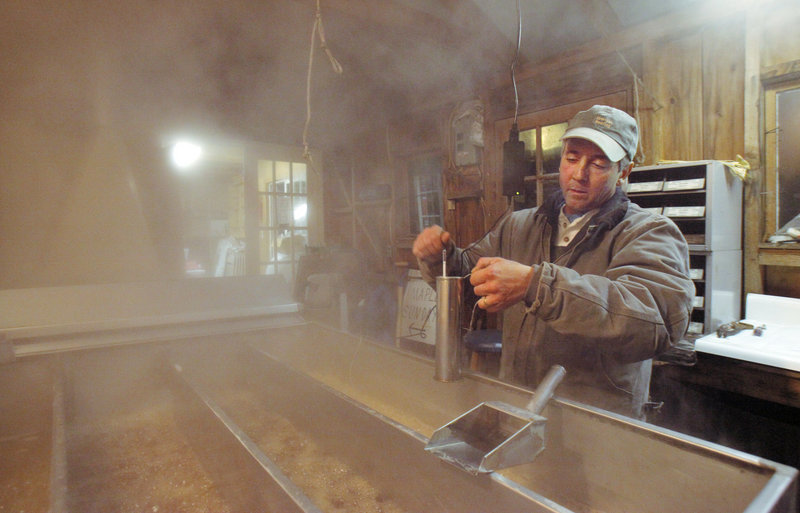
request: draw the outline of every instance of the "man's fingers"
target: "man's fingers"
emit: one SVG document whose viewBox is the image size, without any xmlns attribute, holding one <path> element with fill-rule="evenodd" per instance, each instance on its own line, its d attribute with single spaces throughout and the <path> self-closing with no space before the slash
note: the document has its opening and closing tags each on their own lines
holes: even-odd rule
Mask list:
<svg viewBox="0 0 800 513">
<path fill-rule="evenodd" d="M 471 272 L 470 282 L 473 286 L 475 295 L 486 297 L 481 302 L 480 307 L 490 312 L 500 311 L 511 306 L 523 298 L 532 278 L 534 268 L 516 262 L 496 257 L 480 258 Z"/>
<path fill-rule="evenodd" d="M 496 312 L 502 310 L 503 306 L 499 302 L 495 302 L 494 296 L 488 295 L 480 298 L 478 302 L 478 307 L 489 312 Z"/>
<path fill-rule="evenodd" d="M 412 250 L 413 254 L 418 258 L 425 260 L 437 259 L 441 257 L 441 253 L 450 239 L 450 234 L 438 226 L 432 226 L 422 231 L 417 237 L 413 245 Z"/>
<path fill-rule="evenodd" d="M 475 288 L 483 284 L 489 279 L 490 271 L 488 268 L 494 262 L 495 258 L 485 257 L 481 257 L 476 263 L 471 271 L 470 282 Z"/>
<path fill-rule="evenodd" d="M 481 257 L 476 263 L 471 272 L 475 272 L 485 268 L 491 265 L 494 259 L 491 257 Z"/>
</svg>

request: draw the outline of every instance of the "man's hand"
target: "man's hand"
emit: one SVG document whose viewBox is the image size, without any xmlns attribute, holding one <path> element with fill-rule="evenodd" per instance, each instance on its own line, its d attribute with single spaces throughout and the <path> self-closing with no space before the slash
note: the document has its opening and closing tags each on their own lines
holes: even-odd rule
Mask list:
<svg viewBox="0 0 800 513">
<path fill-rule="evenodd" d="M 416 257 L 429 263 L 441 262 L 442 252 L 447 246 L 451 238 L 450 233 L 445 231 L 440 226 L 434 225 L 422 231 L 417 237 L 414 242 L 412 250 Z"/>
<path fill-rule="evenodd" d="M 470 282 L 474 287 L 475 294 L 482 297 L 478 302 L 479 307 L 490 312 L 495 312 L 503 310 L 515 304 L 523 299 L 533 276 L 534 268 L 509 260 L 497 257 L 484 257 L 479 259 L 471 273 Z"/>
</svg>

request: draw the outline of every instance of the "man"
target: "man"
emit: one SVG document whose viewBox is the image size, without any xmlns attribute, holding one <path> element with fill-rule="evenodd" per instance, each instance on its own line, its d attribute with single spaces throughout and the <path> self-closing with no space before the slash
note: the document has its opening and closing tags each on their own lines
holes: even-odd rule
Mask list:
<svg viewBox="0 0 800 513">
<path fill-rule="evenodd" d="M 470 281 L 479 300 L 478 306 L 490 312 L 503 312 L 503 344 L 500 379 L 535 387 L 552 364 L 561 364 L 568 371 L 558 395 L 641 419 L 648 399 L 652 358 L 676 344 L 684 334 L 689 321 L 694 286 L 688 275 L 688 247 L 679 229 L 667 218 L 647 211 L 630 202 L 620 186 L 631 171 L 638 143 L 638 126 L 633 118 L 618 109 L 597 105 L 574 116 L 561 140 L 560 188 L 539 207 L 514 212 L 480 240 L 464 250 L 456 248 L 449 233 L 436 226 L 425 229 L 414 242 L 413 251 L 429 284 L 441 270 L 442 249 L 447 249 L 448 274 L 470 274 Z"/>
</svg>

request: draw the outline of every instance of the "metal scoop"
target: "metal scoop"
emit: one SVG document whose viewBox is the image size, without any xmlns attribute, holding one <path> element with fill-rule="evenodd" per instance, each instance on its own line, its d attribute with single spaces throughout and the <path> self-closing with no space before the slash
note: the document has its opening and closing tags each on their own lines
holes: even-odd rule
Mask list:
<svg viewBox="0 0 800 513">
<path fill-rule="evenodd" d="M 483 402 L 434 432 L 425 449 L 443 459 L 473 474 L 484 473 L 520 464 L 531 462 L 545 447 L 544 434 L 546 419 L 538 414 L 544 409 L 566 372 L 562 366 L 554 365 L 549 371 L 538 387 L 525 410 L 500 402 Z"/>
</svg>

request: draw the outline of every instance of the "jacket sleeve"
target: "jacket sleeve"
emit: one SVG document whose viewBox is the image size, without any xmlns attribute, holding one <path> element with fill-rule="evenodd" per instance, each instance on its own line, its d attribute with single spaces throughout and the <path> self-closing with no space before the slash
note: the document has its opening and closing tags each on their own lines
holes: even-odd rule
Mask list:
<svg viewBox="0 0 800 513">
<path fill-rule="evenodd" d="M 550 329 L 579 343 L 602 344 L 602 351 L 622 362 L 633 362 L 654 357 L 675 345 L 685 333 L 690 317 L 694 286 L 688 275 L 688 247 L 678 228 L 669 220 L 662 218 L 641 225 L 634 230 L 624 231 L 608 248 L 611 253 L 610 264 L 602 274 L 581 274 L 575 270 L 548 263 L 537 266 L 526 297 L 527 311 L 546 323 Z"/>
</svg>

